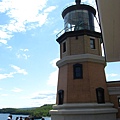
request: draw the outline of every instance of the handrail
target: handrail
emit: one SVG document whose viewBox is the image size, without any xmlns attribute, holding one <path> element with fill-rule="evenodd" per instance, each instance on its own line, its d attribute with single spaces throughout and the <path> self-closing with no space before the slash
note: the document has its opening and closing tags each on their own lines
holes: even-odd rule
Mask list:
<svg viewBox="0 0 120 120">
<path fill-rule="evenodd" d="M 81 26 L 77 26 L 77 29 L 76 26 L 73 26 L 69 28 L 65 28 L 59 32 L 56 36 L 56 40 L 57 39 L 66 32 L 77 31 L 86 29 L 89 30 L 93 31 L 100 32 L 100 28 L 98 27 L 91 26 L 85 25 L 80 28 L 79 27 Z M 94 29 L 91 29 L 92 28 Z"/>
</svg>

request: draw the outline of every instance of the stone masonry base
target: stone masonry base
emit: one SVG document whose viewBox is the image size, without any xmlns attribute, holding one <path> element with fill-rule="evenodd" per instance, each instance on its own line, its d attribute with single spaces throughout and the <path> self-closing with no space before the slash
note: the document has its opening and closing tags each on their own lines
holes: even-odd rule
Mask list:
<svg viewBox="0 0 120 120">
<path fill-rule="evenodd" d="M 72 104 L 54 105 L 53 108 L 54 109 L 50 111 L 51 116 L 51 120 L 116 120 L 116 115 L 117 111 L 114 107 L 113 109 L 113 104 L 109 103 L 102 104 L 92 103 L 80 103 L 76 104 L 72 103 Z"/>
</svg>

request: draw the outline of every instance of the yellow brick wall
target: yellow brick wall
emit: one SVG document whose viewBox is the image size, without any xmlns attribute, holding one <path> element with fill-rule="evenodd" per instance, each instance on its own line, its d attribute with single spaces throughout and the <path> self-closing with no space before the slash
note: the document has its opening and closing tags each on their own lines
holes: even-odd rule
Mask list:
<svg viewBox="0 0 120 120">
<path fill-rule="evenodd" d="M 85 35 L 83 36 L 78 36 L 78 39 L 75 38 L 77 37 L 69 37 L 63 41 L 60 45 L 60 58 L 62 58 L 66 56 L 73 55 L 84 54 L 88 53 L 90 54 L 101 55 L 101 50 L 100 39 L 98 38 L 94 38 L 95 40 L 95 49 L 91 49 L 90 46 L 90 38 L 92 37 Z M 63 43 L 66 42 L 66 52 L 63 53 Z"/>
<path fill-rule="evenodd" d="M 83 64 L 83 79 L 73 79 L 73 64 L 75 64 L 76 63 L 68 64 L 67 64 L 59 69 L 58 87 L 58 90 L 63 89 L 65 94 L 64 103 L 77 103 L 97 102 L 96 95 L 96 88 L 100 87 L 104 88 L 105 92 L 105 101 L 107 102 L 109 101 L 109 97 L 107 89 L 105 77 L 104 70 L 104 66 L 103 64 L 99 64 L 91 62 L 84 62 L 79 64 Z"/>
<path fill-rule="evenodd" d="M 64 101 L 66 101 L 67 97 L 66 98 L 67 94 L 67 91 L 66 93 L 67 89 L 67 81 L 68 75 L 67 77 L 68 66 L 66 65 L 59 68 L 58 80 L 58 83 L 57 92 L 62 89 L 62 90 L 66 91 L 64 93 Z M 56 103 L 58 104 L 58 93 L 57 95 L 57 99 Z"/>
</svg>

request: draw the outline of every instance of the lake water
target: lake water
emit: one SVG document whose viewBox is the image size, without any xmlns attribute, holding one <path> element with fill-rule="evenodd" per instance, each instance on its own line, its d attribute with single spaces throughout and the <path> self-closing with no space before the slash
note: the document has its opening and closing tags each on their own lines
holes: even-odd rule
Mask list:
<svg viewBox="0 0 120 120">
<path fill-rule="evenodd" d="M 0 114 L 0 120 L 7 120 L 7 119 L 9 115 L 10 114 Z M 19 116 L 25 117 L 28 115 L 11 115 L 13 116 L 13 120 L 15 120 L 16 117 L 21 117 Z M 45 117 L 44 116 L 45 120 L 51 120 L 51 118 L 49 117 Z M 40 119 L 35 119 L 38 120 L 42 120 Z"/>
</svg>

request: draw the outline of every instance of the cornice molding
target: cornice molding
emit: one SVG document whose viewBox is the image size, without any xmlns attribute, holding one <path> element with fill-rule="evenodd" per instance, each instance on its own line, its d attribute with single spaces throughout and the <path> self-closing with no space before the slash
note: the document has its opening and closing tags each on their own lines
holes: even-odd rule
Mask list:
<svg viewBox="0 0 120 120">
<path fill-rule="evenodd" d="M 81 55 L 76 55 L 66 56 L 64 57 L 55 64 L 59 67 L 60 67 L 66 64 L 70 63 L 83 62 L 91 62 L 100 63 L 105 65 L 106 63 L 105 62 L 105 58 L 101 56 L 90 54 L 79 54 Z"/>
</svg>

